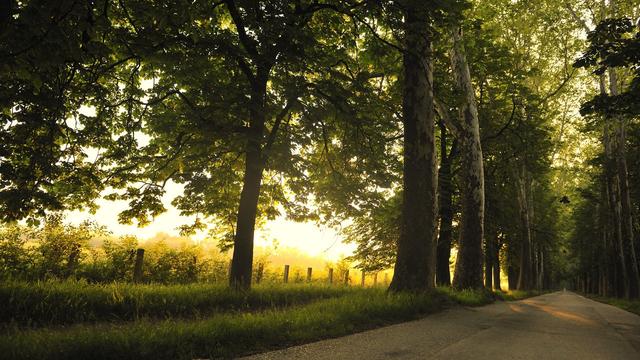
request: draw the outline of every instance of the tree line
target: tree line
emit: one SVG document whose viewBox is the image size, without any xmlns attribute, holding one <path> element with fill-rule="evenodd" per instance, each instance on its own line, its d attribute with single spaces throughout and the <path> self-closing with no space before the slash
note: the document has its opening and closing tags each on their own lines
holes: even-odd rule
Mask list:
<svg viewBox="0 0 640 360">
<path fill-rule="evenodd" d="M 74 209 L 95 210 L 95 198 L 129 201 L 128 209 L 119 214 L 120 221 L 144 225 L 166 209 L 161 199 L 169 182 L 181 185 L 184 190 L 171 204 L 196 220 L 180 229 L 185 235 L 204 230 L 224 248 L 233 248 L 230 287 L 251 287 L 255 227 L 279 216 L 328 224 L 350 223 L 344 234 L 359 245 L 354 257 L 366 271 L 393 266 L 392 291 L 424 291 L 440 284 L 463 288 L 500 288 L 500 273 L 507 274 L 510 289 L 549 288 L 588 278 L 594 283 L 593 261 L 585 257 L 593 242 L 578 234 L 593 223 L 577 217 L 593 213 L 585 195 L 584 173 L 595 173 L 603 171 L 610 209 L 598 208 L 608 220 L 605 248 L 618 254 L 620 264 L 601 264 L 598 277 L 617 284 L 623 294 L 637 295 L 637 245 L 633 235 L 636 209 L 628 179 L 626 124 L 637 117 L 637 65 L 637 44 L 632 41 L 633 23 L 620 18 L 637 16 L 638 6 L 631 1 L 608 2 L 600 11 L 594 2 L 516 1 L 511 0 L 431 2 L 412 0 L 382 1 L 319 0 L 295 1 L 175 1 L 159 3 L 150 0 L 22 1 L 3 0 L 0 32 L 2 132 L 0 151 L 0 216 L 5 223 L 26 219 L 35 225 L 45 214 Z M 576 157 L 586 146 L 583 142 L 603 123 L 611 160 L 592 168 L 584 155 Z M 576 67 L 598 67 L 597 76 L 609 73 L 610 89 L 582 106 L 587 125 L 572 113 L 590 92 L 593 76 L 572 66 L 584 49 Z M 587 46 L 581 38 L 589 23 L 600 23 Z M 449 271 L 452 247 L 457 251 L 453 280 Z M 598 17 L 583 21 L 585 13 Z"/>
</svg>

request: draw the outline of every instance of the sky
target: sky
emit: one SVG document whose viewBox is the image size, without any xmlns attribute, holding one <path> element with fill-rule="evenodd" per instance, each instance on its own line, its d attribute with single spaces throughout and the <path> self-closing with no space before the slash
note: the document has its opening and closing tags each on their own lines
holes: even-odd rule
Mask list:
<svg viewBox="0 0 640 360">
<path fill-rule="evenodd" d="M 296 249 L 308 255 L 334 261 L 351 254 L 355 248 L 355 244 L 345 244 L 337 229 L 333 229 L 309 223 L 297 223 L 281 217 L 267 223 L 263 229 L 256 230 L 255 239 L 255 247 L 272 247 L 276 239 L 278 247 Z M 135 225 L 126 225 L 118 223 L 118 213 L 127 208 L 127 203 L 123 201 L 109 201 L 100 199 L 96 201 L 100 207 L 96 214 L 91 214 L 85 211 L 75 211 L 68 213 L 66 218 L 72 223 L 77 224 L 85 220 L 91 220 L 105 226 L 117 236 L 124 235 L 134 235 L 143 240 L 153 237 L 158 233 L 166 233 L 173 236 L 179 236 L 178 226 L 192 222 L 193 218 L 181 216 L 178 210 L 170 204 L 171 200 L 182 192 L 181 186 L 168 182 L 163 202 L 168 211 L 155 218 L 152 223 L 144 227 L 140 228 Z M 204 238 L 205 233 L 199 233 L 191 238 L 196 242 Z"/>
</svg>

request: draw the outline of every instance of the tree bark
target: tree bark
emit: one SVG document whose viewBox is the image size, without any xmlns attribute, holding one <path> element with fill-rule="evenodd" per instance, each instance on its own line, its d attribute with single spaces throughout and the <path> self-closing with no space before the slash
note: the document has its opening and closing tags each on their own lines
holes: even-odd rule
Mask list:
<svg viewBox="0 0 640 360">
<path fill-rule="evenodd" d="M 235 289 L 249 289 L 251 285 L 255 224 L 263 170 L 262 149 L 261 145 L 265 129 L 265 105 L 268 70 L 259 69 L 255 80 L 252 85 L 249 114 L 249 133 L 247 137 L 245 157 L 245 171 L 243 179 L 243 187 L 241 193 L 237 218 L 230 278 L 230 286 Z"/>
<path fill-rule="evenodd" d="M 529 290 L 533 289 L 532 276 L 531 232 L 529 212 L 528 197 L 529 180 L 524 163 L 522 164 L 517 177 L 517 198 L 519 206 L 520 216 L 521 244 L 519 271 L 517 286 L 517 290 Z"/>
<path fill-rule="evenodd" d="M 440 225 L 437 246 L 436 279 L 437 284 L 443 286 L 451 285 L 450 272 L 450 261 L 453 231 L 453 200 L 452 196 L 453 192 L 452 171 L 452 165 L 456 152 L 457 143 L 455 140 L 449 153 L 448 154 L 446 145 L 447 135 L 446 127 L 441 123 L 441 162 L 438 174 L 440 217 Z"/>
<path fill-rule="evenodd" d="M 453 286 L 458 289 L 469 288 L 479 289 L 483 287 L 483 254 L 482 245 L 484 233 L 484 174 L 478 114 L 473 86 L 462 40 L 462 28 L 452 29 L 453 50 L 451 54 L 451 62 L 457 88 L 464 97 L 464 102 L 459 110 L 460 114 L 459 138 L 462 146 L 462 165 L 461 174 L 462 178 L 461 197 L 462 208 L 458 254 L 454 275 Z"/>
<path fill-rule="evenodd" d="M 403 106 L 404 144 L 402 224 L 393 278 L 389 288 L 393 291 L 422 291 L 434 289 L 435 283 L 435 235 L 437 215 L 437 178 L 434 124 L 433 83 L 431 38 L 427 8 L 428 4 L 418 0 L 405 3 L 405 49 L 403 55 L 404 78 L 403 89 Z"/>
</svg>

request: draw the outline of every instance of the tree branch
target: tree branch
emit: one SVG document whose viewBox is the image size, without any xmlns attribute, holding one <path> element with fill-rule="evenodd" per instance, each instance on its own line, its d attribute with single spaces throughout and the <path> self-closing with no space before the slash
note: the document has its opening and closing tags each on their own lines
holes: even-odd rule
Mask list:
<svg viewBox="0 0 640 360">
<path fill-rule="evenodd" d="M 240 41 L 245 50 L 249 53 L 253 60 L 258 61 L 260 60 L 260 55 L 257 49 L 255 41 L 248 36 L 242 17 L 239 12 L 234 0 L 226 0 L 225 2 L 227 5 L 229 12 L 236 27 Z"/>
<path fill-rule="evenodd" d="M 264 155 L 263 157 L 263 161 L 266 162 L 268 158 L 269 153 L 272 147 L 283 119 L 287 116 L 292 106 L 297 102 L 297 98 L 293 98 L 289 100 L 281 110 L 276 117 L 274 124 L 268 136 L 267 141 L 263 148 Z"/>
<path fill-rule="evenodd" d="M 435 109 L 438 114 L 448 130 L 457 138 L 461 132 L 459 126 L 453 121 L 449 115 L 447 110 L 443 103 L 438 99 L 434 97 L 434 101 Z"/>
</svg>

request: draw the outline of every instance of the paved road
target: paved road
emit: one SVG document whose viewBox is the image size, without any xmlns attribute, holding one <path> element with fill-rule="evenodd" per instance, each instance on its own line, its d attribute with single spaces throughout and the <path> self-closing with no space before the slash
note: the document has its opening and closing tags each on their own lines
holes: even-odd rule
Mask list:
<svg viewBox="0 0 640 360">
<path fill-rule="evenodd" d="M 534 359 L 538 360 L 555 359 L 617 359 L 640 360 L 640 317 L 611 306 L 599 303 L 569 292 L 557 292 L 517 302 L 501 302 L 478 308 L 454 308 L 416 321 L 385 327 L 340 338 L 327 340 L 250 357 L 245 359 L 301 359 L 305 360 L 328 359 L 364 359 L 368 360 L 383 359 Z"/>
</svg>

